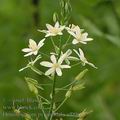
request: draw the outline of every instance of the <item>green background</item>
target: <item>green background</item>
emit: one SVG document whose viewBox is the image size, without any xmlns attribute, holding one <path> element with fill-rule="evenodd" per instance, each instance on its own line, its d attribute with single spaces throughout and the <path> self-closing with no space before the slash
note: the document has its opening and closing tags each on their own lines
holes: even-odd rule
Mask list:
<svg viewBox="0 0 120 120">
<path fill-rule="evenodd" d="M 86 54 L 87 58 L 95 64 L 99 69 L 94 69 L 88 66 L 86 66 L 89 70 L 85 77 L 86 87 L 85 89 L 74 94 L 67 102 L 59 112 L 66 113 L 79 112 L 86 108 L 89 110 L 93 110 L 93 113 L 87 118 L 90 120 L 120 120 L 120 0 L 71 0 L 71 4 L 73 9 L 71 16 L 70 23 L 75 23 L 73 24 L 78 25 L 86 30 L 94 40 L 85 46 L 83 45 L 84 50 Z M 7 106 L 12 106 L 12 100 L 31 98 L 35 97 L 30 93 L 24 80 L 24 76 L 31 76 L 35 78 L 41 82 L 46 82 L 46 78 L 39 76 L 35 74 L 30 70 L 23 72 L 19 73 L 19 69 L 24 66 L 25 66 L 28 61 L 25 57 L 24 59 L 21 49 L 27 46 L 29 37 L 38 41 L 42 39 L 44 35 L 37 32 L 37 29 L 44 29 L 46 23 L 53 24 L 52 16 L 54 12 L 59 10 L 59 4 L 58 0 L 40 0 L 38 5 L 33 4 L 32 0 L 0 0 L 0 120 L 6 120 L 13 119 L 18 120 L 18 119 L 22 120 L 23 118 L 8 116 L 3 116 L 3 111 L 11 112 L 11 108 L 4 108 Z M 83 67 L 74 68 L 72 71 L 65 71 L 63 77 L 58 82 L 65 84 L 69 81 L 82 70 L 85 68 Z M 51 44 L 48 44 L 48 47 L 45 48 L 44 51 L 49 53 L 49 50 L 51 50 Z M 15 105 L 23 105 L 28 103 L 23 103 L 16 102 Z M 63 118 L 66 120 L 72 120 L 69 118 Z M 35 14 L 39 15 L 36 19 Z M 44 97 L 47 93 L 43 93 Z M 61 95 L 57 97 L 61 98 Z M 39 63 L 38 66 L 40 68 Z"/>
</svg>

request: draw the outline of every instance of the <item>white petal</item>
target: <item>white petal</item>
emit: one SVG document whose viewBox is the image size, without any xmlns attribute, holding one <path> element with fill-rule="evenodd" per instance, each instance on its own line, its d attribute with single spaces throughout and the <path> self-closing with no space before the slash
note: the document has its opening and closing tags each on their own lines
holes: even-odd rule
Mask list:
<svg viewBox="0 0 120 120">
<path fill-rule="evenodd" d="M 81 55 L 84 59 L 84 54 L 82 50 L 82 49 L 79 48 L 80 57 Z"/>
<path fill-rule="evenodd" d="M 30 56 L 34 53 L 32 52 L 29 53 L 23 56 L 25 57 Z"/>
<path fill-rule="evenodd" d="M 70 56 L 67 58 L 70 60 L 74 60 L 72 61 L 80 60 L 76 57 Z"/>
<path fill-rule="evenodd" d="M 36 51 L 33 52 L 34 55 L 37 55 L 38 53 L 37 49 Z"/>
<path fill-rule="evenodd" d="M 88 65 L 92 66 L 92 67 L 97 69 L 97 68 L 93 63 L 87 62 Z"/>
<path fill-rule="evenodd" d="M 47 29 L 49 30 L 53 29 L 53 26 L 49 24 L 46 24 Z"/>
<path fill-rule="evenodd" d="M 46 76 L 47 74 L 47 76 L 54 73 L 55 71 L 55 69 L 53 68 L 48 69 L 45 73 Z"/>
<path fill-rule="evenodd" d="M 58 61 L 59 64 L 63 64 L 62 63 L 66 58 L 66 54 L 65 54 L 61 55 L 61 56 Z"/>
<path fill-rule="evenodd" d="M 71 68 L 71 66 L 67 65 L 62 65 L 59 67 L 64 68 Z"/>
<path fill-rule="evenodd" d="M 84 41 L 80 41 L 80 43 L 84 44 L 88 44 L 87 43 L 84 39 Z"/>
<path fill-rule="evenodd" d="M 55 28 L 59 28 L 59 23 L 58 20 L 55 24 Z"/>
<path fill-rule="evenodd" d="M 73 49 L 73 50 L 78 56 L 79 58 L 80 56 L 80 55 L 77 50 Z"/>
<path fill-rule="evenodd" d="M 45 30 L 36 30 L 43 33 L 47 33 L 47 31 Z"/>
<path fill-rule="evenodd" d="M 38 43 L 38 47 L 41 48 L 44 44 L 45 38 L 43 39 Z"/>
<path fill-rule="evenodd" d="M 81 31 L 79 26 L 77 26 L 74 28 L 77 35 L 81 34 Z"/>
<path fill-rule="evenodd" d="M 51 55 L 51 57 L 50 58 L 53 63 L 56 63 L 57 62 L 56 59 L 55 55 Z"/>
<path fill-rule="evenodd" d="M 68 31 L 68 33 L 72 35 L 72 36 L 76 38 L 76 34 L 72 31 Z"/>
<path fill-rule="evenodd" d="M 87 39 L 83 41 L 92 41 L 94 39 L 92 38 L 87 38 Z"/>
<path fill-rule="evenodd" d="M 79 43 L 78 40 L 74 39 L 72 42 L 72 44 L 76 44 Z"/>
<path fill-rule="evenodd" d="M 53 64 L 47 61 L 44 61 L 39 64 L 46 67 L 52 67 Z"/>
<path fill-rule="evenodd" d="M 31 49 L 29 48 L 25 48 L 21 50 L 24 52 L 31 52 Z"/>
<path fill-rule="evenodd" d="M 60 26 L 61 31 L 65 29 L 65 26 Z"/>
<path fill-rule="evenodd" d="M 58 35 L 63 35 L 63 33 L 61 32 L 59 32 Z"/>
<path fill-rule="evenodd" d="M 62 76 L 62 72 L 60 68 L 56 68 L 56 72 L 58 76 Z"/>
<path fill-rule="evenodd" d="M 37 46 L 36 42 L 32 39 L 29 39 L 29 46 L 32 47 L 32 48 Z"/>
<path fill-rule="evenodd" d="M 88 34 L 87 32 L 86 32 L 81 35 L 85 38 L 87 38 Z"/>
<path fill-rule="evenodd" d="M 52 33 L 47 33 L 45 37 L 54 36 L 56 35 Z"/>
</svg>

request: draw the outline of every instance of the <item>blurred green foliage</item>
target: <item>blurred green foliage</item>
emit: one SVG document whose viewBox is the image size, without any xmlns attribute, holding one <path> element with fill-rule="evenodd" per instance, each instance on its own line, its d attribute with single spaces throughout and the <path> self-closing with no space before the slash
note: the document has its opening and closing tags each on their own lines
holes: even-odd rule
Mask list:
<svg viewBox="0 0 120 120">
<path fill-rule="evenodd" d="M 120 80 L 119 82 L 120 74 L 120 0 L 71 0 L 71 4 L 73 9 L 71 16 L 70 23 L 78 24 L 87 31 L 89 32 L 90 36 L 94 38 L 94 41 L 90 43 L 86 46 L 82 46 L 84 49 L 87 56 L 99 69 L 95 70 L 87 66 L 89 71 L 86 75 L 85 79 L 86 85 L 86 89 L 73 95 L 72 99 L 68 101 L 65 105 L 61 110 L 61 112 L 80 112 L 85 108 L 92 109 L 93 113 L 87 118 L 90 120 L 120 120 Z M 9 120 L 11 117 L 3 117 L 2 112 L 7 110 L 3 106 L 12 105 L 12 99 L 27 98 L 32 98 L 33 96 L 28 89 L 26 84 L 24 80 L 24 76 L 33 76 L 31 77 L 36 78 L 41 82 L 48 82 L 45 78 L 38 76 L 30 71 L 26 71 L 22 73 L 19 73 L 18 70 L 26 65 L 27 61 L 23 56 L 21 49 L 27 45 L 29 37 L 39 41 L 43 37 L 37 30 L 38 28 L 43 29 L 46 23 L 53 23 L 52 16 L 55 11 L 59 11 L 59 4 L 58 0 L 39 0 L 39 4 L 35 6 L 31 0 L 0 0 L 0 120 Z M 60 84 L 65 84 L 71 81 L 74 76 L 85 68 L 77 67 L 72 71 L 66 72 L 62 79 L 57 82 Z M 48 50 L 52 48 L 48 43 Z M 18 120 L 18 118 L 12 117 L 12 119 Z M 35 17 L 36 12 L 39 17 Z M 69 118 L 65 118 L 65 120 L 70 120 Z M 38 23 L 36 23 L 36 19 L 38 19 Z M 45 96 L 48 93 L 44 93 Z M 43 50 L 46 51 L 46 48 Z M 23 118 L 19 118 L 20 120 Z"/>
</svg>

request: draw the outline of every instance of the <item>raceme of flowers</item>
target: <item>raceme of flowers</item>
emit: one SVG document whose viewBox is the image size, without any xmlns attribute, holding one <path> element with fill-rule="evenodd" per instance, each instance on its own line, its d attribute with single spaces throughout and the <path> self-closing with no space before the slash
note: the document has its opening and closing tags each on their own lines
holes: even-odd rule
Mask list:
<svg viewBox="0 0 120 120">
<path fill-rule="evenodd" d="M 88 37 L 88 33 L 86 32 L 78 26 L 73 25 L 73 24 L 68 27 L 64 25 L 60 25 L 58 21 L 57 21 L 54 26 L 50 25 L 51 24 L 46 24 L 47 30 L 37 30 L 40 32 L 45 33 L 45 38 L 41 40 L 40 41 L 38 44 L 33 40 L 31 39 L 29 39 L 29 43 L 28 48 L 25 48 L 21 50 L 27 54 L 23 55 L 26 57 L 28 56 L 41 54 L 39 52 L 41 48 L 45 45 L 45 42 L 47 42 L 46 38 L 54 38 L 54 36 L 61 36 L 65 34 L 63 34 L 64 30 L 66 30 L 68 34 L 72 37 L 72 41 L 69 40 L 67 41 L 63 41 L 66 43 L 62 46 L 67 45 L 68 42 L 69 41 L 70 41 L 70 45 L 71 43 L 74 47 L 77 44 L 88 44 L 86 43 L 93 40 L 93 39 Z M 84 54 L 82 49 L 81 48 L 70 50 L 72 49 L 68 49 L 64 54 L 64 49 L 60 48 L 56 45 L 54 44 L 53 46 L 58 48 L 58 49 L 60 53 L 50 51 L 50 62 L 45 60 L 40 62 L 40 65 L 48 68 L 45 73 L 46 76 L 53 75 L 56 73 L 58 76 L 62 76 L 62 69 L 69 69 L 74 65 L 71 65 L 71 61 L 77 61 L 78 63 L 82 63 L 83 67 L 84 66 L 87 64 L 95 68 L 96 68 L 95 65 L 87 61 L 87 60 Z M 71 56 L 73 50 L 76 55 L 77 56 Z"/>
</svg>

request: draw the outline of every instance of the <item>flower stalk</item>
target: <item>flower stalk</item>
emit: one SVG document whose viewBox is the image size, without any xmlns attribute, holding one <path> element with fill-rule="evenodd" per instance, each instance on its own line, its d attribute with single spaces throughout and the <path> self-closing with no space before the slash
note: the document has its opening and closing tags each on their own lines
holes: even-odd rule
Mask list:
<svg viewBox="0 0 120 120">
<path fill-rule="evenodd" d="M 37 30 L 41 33 L 45 34 L 44 38 L 37 43 L 37 42 L 32 39 L 29 39 L 29 43 L 28 48 L 25 48 L 21 50 L 25 53 L 24 57 L 34 56 L 36 58 L 35 59 L 31 61 L 23 68 L 19 70 L 20 72 L 24 70 L 29 68 L 34 72 L 40 76 L 44 75 L 45 76 L 52 81 L 49 82 L 53 82 L 50 84 L 52 85 L 44 84 L 44 88 L 40 86 L 43 84 L 39 84 L 37 80 L 27 77 L 25 78 L 27 84 L 30 91 L 35 95 L 38 102 L 38 106 L 41 110 L 44 117 L 44 120 L 53 120 L 55 112 L 59 111 L 59 110 L 68 99 L 72 97 L 72 94 L 76 91 L 80 90 L 84 88 L 84 83 L 81 82 L 81 81 L 88 70 L 86 69 L 79 73 L 73 80 L 66 85 L 62 86 L 59 88 L 57 88 L 57 78 L 62 76 L 63 74 L 63 69 L 70 69 L 70 70 L 74 67 L 78 66 L 82 66 L 89 65 L 94 68 L 98 68 L 95 65 L 87 60 L 81 47 L 77 46 L 80 44 L 84 44 L 85 45 L 89 42 L 93 40 L 92 38 L 88 37 L 88 33 L 83 31 L 78 25 L 71 24 L 69 25 L 67 24 L 69 19 L 71 9 L 70 0 L 60 0 L 61 10 L 61 20 L 58 20 L 59 16 L 56 12 L 53 16 L 54 24 L 55 25 L 46 24 L 46 26 L 47 30 Z M 45 43 L 47 42 L 46 38 L 51 41 L 51 43 L 54 49 L 51 51 L 47 51 L 47 54 L 42 52 L 41 48 L 44 47 Z M 51 90 L 50 98 L 52 98 L 50 100 L 40 95 L 39 90 L 46 92 L 45 91 L 45 86 L 49 86 Z M 57 93 L 59 92 L 63 92 L 63 89 L 67 93 L 62 95 L 64 95 L 64 99 L 61 101 L 59 105 L 56 105 L 55 98 Z M 80 120 L 86 117 L 83 117 L 87 114 L 85 111 L 79 116 L 79 120 Z M 48 68 L 47 70 L 46 70 L 36 67 L 37 62 L 43 67 Z M 69 36 L 66 40 L 62 37 L 66 31 Z M 45 105 L 49 105 L 49 111 L 45 110 Z M 60 36 L 60 38 L 58 42 L 57 39 L 53 39 L 53 37 L 55 38 L 56 36 Z M 50 62 L 42 59 L 44 57 L 48 59 L 49 58 L 50 58 Z M 71 48 L 67 45 L 72 45 L 73 47 Z M 71 49 L 74 47 L 76 49 Z"/>
</svg>

